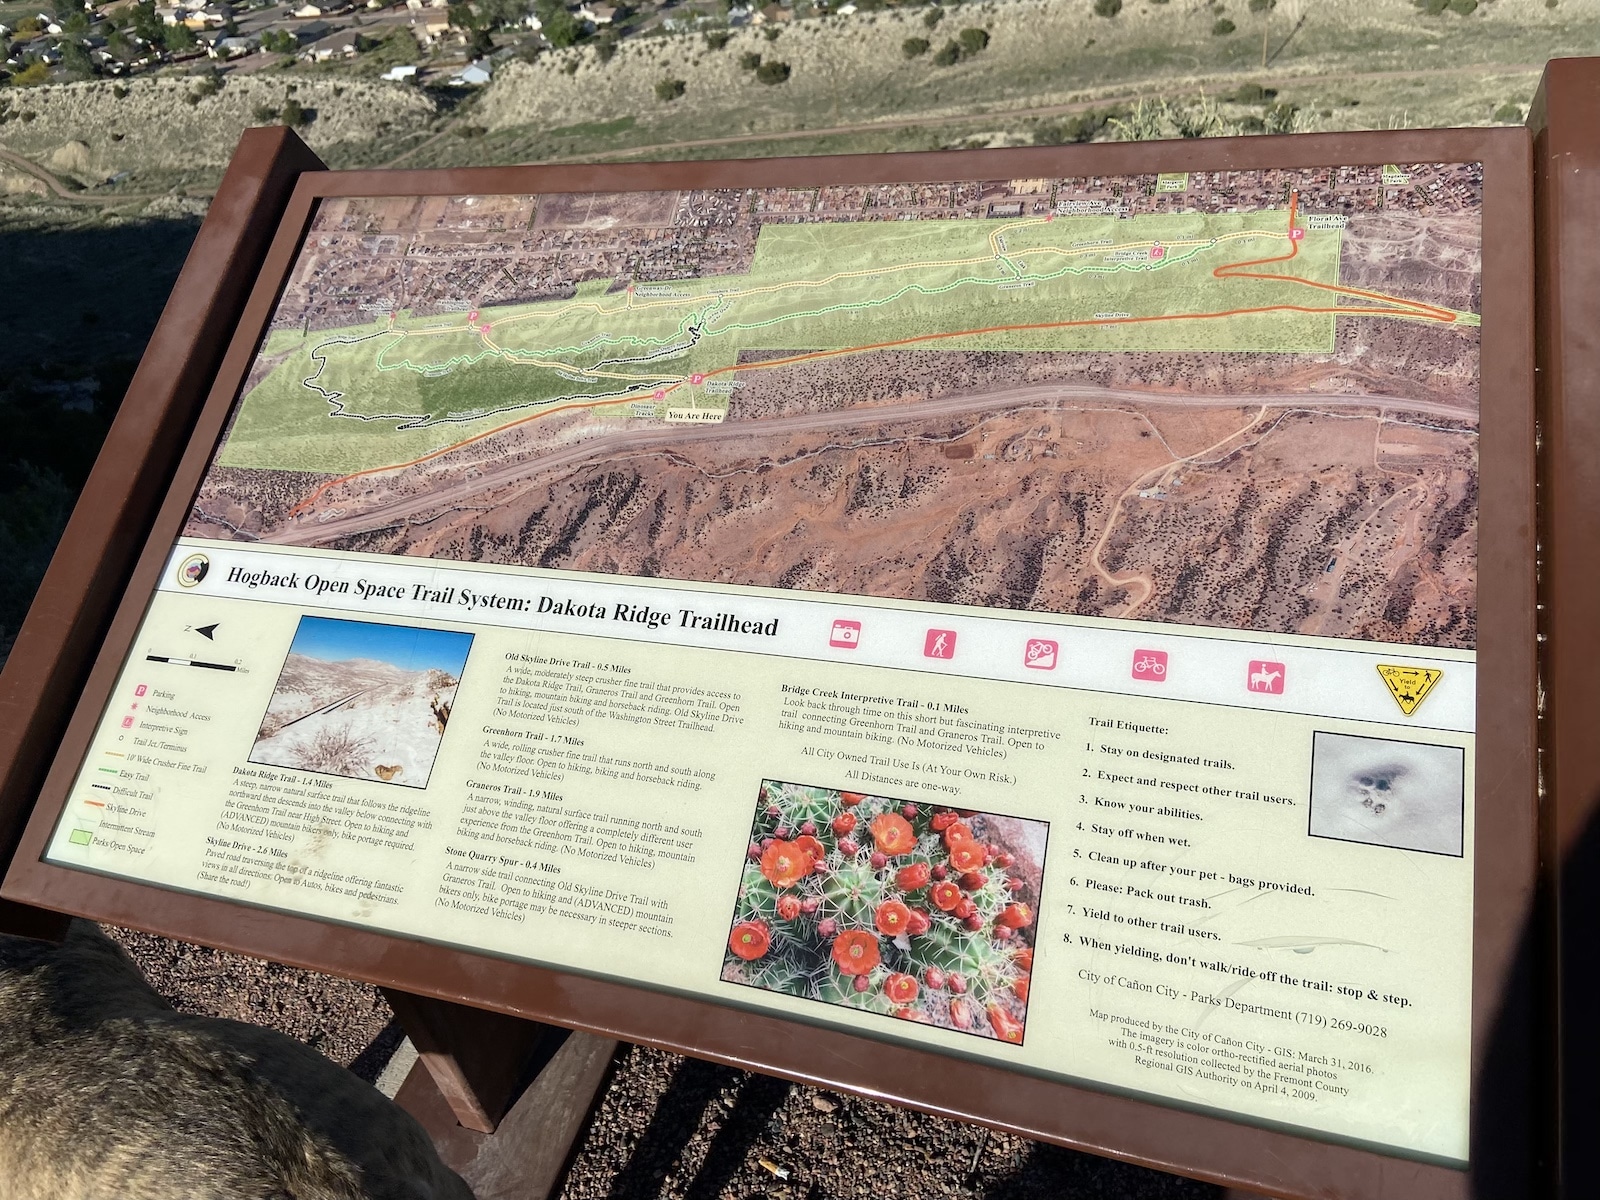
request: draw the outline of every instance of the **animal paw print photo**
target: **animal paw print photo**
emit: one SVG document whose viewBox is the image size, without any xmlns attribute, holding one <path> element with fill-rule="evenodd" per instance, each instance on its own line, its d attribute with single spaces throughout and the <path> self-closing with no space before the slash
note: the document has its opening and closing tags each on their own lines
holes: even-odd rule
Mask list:
<svg viewBox="0 0 1600 1200">
<path fill-rule="evenodd" d="M 721 976 L 728 982 L 1016 1044 L 1023 1042 L 1048 829 L 1048 822 L 909 802 L 880 796 L 767 780 L 761 786 Z"/>
<path fill-rule="evenodd" d="M 1465 753 L 1462 747 L 1401 741 L 1318 731 L 1313 738 L 1309 834 L 1315 837 L 1460 857 L 1464 854 Z"/>
<path fill-rule="evenodd" d="M 472 634 L 407 626 L 306 616 L 301 618 L 248 759 L 252 763 L 420 788 L 427 785 L 451 712 L 472 639 Z"/>
</svg>

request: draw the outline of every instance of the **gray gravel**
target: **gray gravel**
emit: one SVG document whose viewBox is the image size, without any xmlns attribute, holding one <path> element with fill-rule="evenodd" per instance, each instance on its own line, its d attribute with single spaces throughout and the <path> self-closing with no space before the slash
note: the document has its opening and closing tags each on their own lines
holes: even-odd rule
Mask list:
<svg viewBox="0 0 1600 1200">
<path fill-rule="evenodd" d="M 823 1092 L 642 1047 L 624 1049 L 562 1185 L 561 1200 L 833 1200 L 962 1197 L 978 1200 L 1219 1200 L 1219 1188 L 848 1096 Z M 295 1036 L 370 1081 L 376 1081 L 404 1038 L 376 988 L 108 926 L 107 932 L 135 957 L 156 990 L 182 1011 L 249 1021 Z M 783 1179 L 762 1161 L 789 1174 Z"/>
</svg>

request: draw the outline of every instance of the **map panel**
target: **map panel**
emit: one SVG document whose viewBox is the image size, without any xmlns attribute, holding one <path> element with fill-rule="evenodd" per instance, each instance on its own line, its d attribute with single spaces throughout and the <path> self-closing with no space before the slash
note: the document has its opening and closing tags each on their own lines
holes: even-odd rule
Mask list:
<svg viewBox="0 0 1600 1200">
<path fill-rule="evenodd" d="M 585 195 L 333 198 L 322 201 L 186 530 L 199 537 L 1461 648 L 1474 647 L 1481 170 L 1475 163 L 1193 173 L 1177 191 L 1154 176 Z"/>
</svg>

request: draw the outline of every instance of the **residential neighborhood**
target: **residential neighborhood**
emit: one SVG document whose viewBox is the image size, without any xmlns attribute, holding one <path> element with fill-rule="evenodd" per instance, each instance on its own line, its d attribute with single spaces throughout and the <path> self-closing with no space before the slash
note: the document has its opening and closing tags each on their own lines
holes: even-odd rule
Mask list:
<svg viewBox="0 0 1600 1200">
<path fill-rule="evenodd" d="M 605 57 L 622 38 L 785 23 L 797 16 L 828 12 L 828 0 L 797 0 L 793 9 L 773 2 L 756 8 L 717 0 L 645 2 L 636 7 L 593 0 L 565 5 L 556 0 L 287 0 L 280 2 L 213 0 L 116 0 L 100 6 L 86 0 L 51 0 L 50 7 L 0 3 L 0 35 L 7 49 L 0 82 L 17 86 L 117 78 L 143 73 L 228 73 L 339 65 L 385 79 L 431 86 L 477 87 L 491 80 L 495 63 L 514 56 L 531 60 L 543 52 L 594 40 Z M 837 13 L 856 12 L 857 3 L 835 7 Z"/>
</svg>

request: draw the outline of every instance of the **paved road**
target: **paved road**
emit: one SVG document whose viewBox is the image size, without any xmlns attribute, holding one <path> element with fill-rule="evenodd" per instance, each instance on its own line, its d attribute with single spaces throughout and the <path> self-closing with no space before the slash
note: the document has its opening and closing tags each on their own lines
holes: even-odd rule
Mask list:
<svg viewBox="0 0 1600 1200">
<path fill-rule="evenodd" d="M 1058 384 L 1048 384 L 885 406 L 868 406 L 755 421 L 736 421 L 713 425 L 675 425 L 626 430 L 603 436 L 527 461 L 491 465 L 476 476 L 354 514 L 332 517 L 319 523 L 313 515 L 261 538 L 271 544 L 306 546 L 390 526 L 421 514 L 437 512 L 500 486 L 527 482 L 532 476 L 602 457 L 611 458 L 659 449 L 676 443 L 765 438 L 911 420 L 918 421 L 1048 403 L 1065 399 L 1121 405 L 1184 407 L 1373 408 L 1468 420 L 1476 415 L 1440 402 L 1317 393 L 1300 393 L 1277 396 L 1241 395 L 1181 395 Z"/>
</svg>

